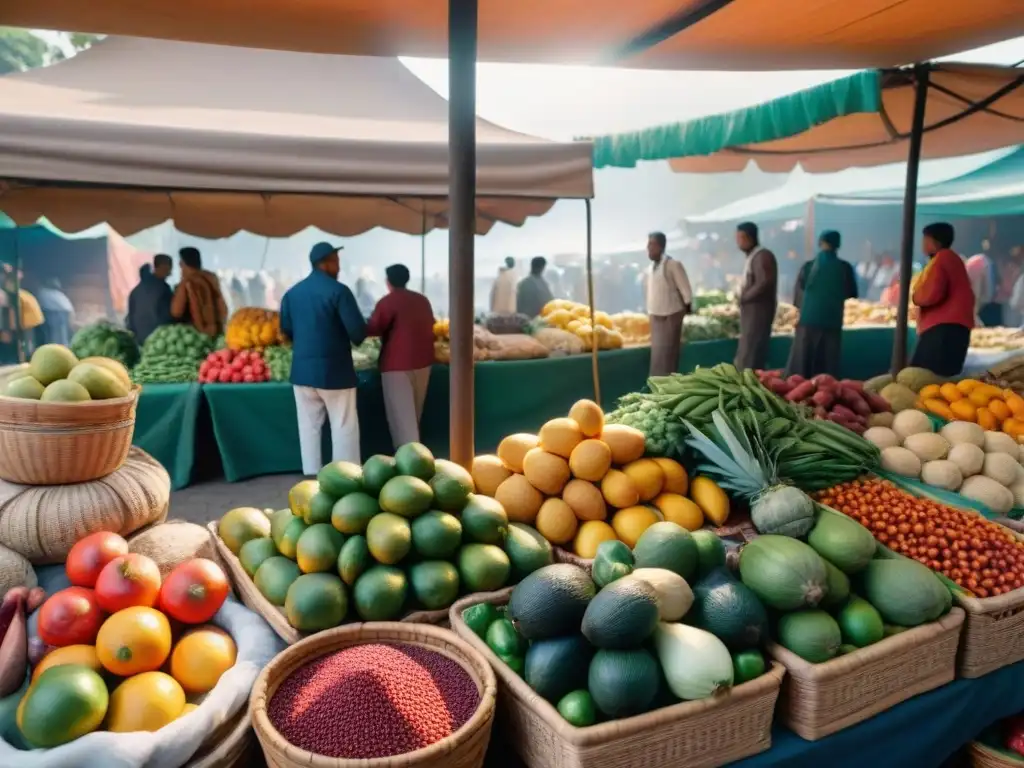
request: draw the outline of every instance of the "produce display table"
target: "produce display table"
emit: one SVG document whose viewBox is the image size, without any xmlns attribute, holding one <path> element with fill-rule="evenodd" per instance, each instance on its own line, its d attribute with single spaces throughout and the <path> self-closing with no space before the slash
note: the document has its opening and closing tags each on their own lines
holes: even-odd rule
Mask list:
<svg viewBox="0 0 1024 768">
<path fill-rule="evenodd" d="M 175 489 L 186 486 L 193 468 L 197 419 L 201 418 L 200 392 L 205 397 L 226 480 L 233 482 L 260 475 L 298 472 L 301 468 L 295 406 L 291 385 L 284 383 L 145 385 L 139 404 L 135 443 L 158 458 L 170 471 Z M 533 360 L 480 362 L 475 367 L 475 439 L 478 452 L 492 452 L 504 435 L 536 430 L 549 419 L 565 415 L 576 400 L 593 396 L 590 355 Z M 649 370 L 650 350 L 646 346 L 600 352 L 602 406 L 611 410 L 618 398 L 643 386 Z M 894 329 L 881 327 L 845 331 L 841 369 L 844 376 L 863 379 L 885 371 L 889 365 Z M 359 373 L 358 405 L 363 456 L 393 452 L 385 416 L 379 372 L 365 371 Z M 432 373 L 421 426 L 421 439 L 437 456 L 447 455 L 449 430 L 449 368 L 438 364 Z M 686 372 L 734 359 L 737 343 L 735 339 L 686 343 L 679 368 Z M 785 367 L 793 337 L 779 336 L 772 339 L 768 364 L 771 369 Z M 329 429 L 324 432 L 325 456 L 329 455 Z"/>
<path fill-rule="evenodd" d="M 809 742 L 780 727 L 773 728 L 772 750 L 733 764 L 745 768 L 821 768 L 861 768 L 865 766 L 904 766 L 918 768 L 929 768 L 941 765 L 944 760 L 994 722 L 1024 710 L 1024 661 L 977 679 L 955 681 L 934 691 L 916 697 L 860 724 L 816 742 Z"/>
<path fill-rule="evenodd" d="M 148 384 L 144 386 L 136 407 L 136 421 L 133 443 L 158 460 L 167 470 L 170 475 L 173 490 L 177 490 L 189 486 L 195 458 L 195 439 L 202 397 L 202 387 L 197 383 L 187 384 Z"/>
</svg>

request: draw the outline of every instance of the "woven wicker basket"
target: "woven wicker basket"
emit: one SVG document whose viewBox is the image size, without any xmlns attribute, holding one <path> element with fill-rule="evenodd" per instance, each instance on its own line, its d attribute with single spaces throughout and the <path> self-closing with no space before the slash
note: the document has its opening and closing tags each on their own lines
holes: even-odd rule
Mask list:
<svg viewBox="0 0 1024 768">
<path fill-rule="evenodd" d="M 227 721 L 211 734 L 193 757 L 185 764 L 184 768 L 245 768 L 255 763 L 256 741 L 253 736 L 248 706 L 241 708 L 234 718 Z"/>
<path fill-rule="evenodd" d="M 127 458 L 134 432 L 136 405 L 141 388 L 136 386 L 128 397 L 77 403 L 44 402 L 0 396 L 0 480 L 27 485 L 59 485 L 88 482 L 107 476 L 121 467 Z"/>
<path fill-rule="evenodd" d="M 777 663 L 762 677 L 733 688 L 728 694 L 701 701 L 680 703 L 642 715 L 583 728 L 571 727 L 548 701 L 541 698 L 473 633 L 461 618 L 464 609 L 483 602 L 504 606 L 512 590 L 506 589 L 499 592 L 473 595 L 459 601 L 450 610 L 451 627 L 491 663 L 497 673 L 500 693 L 498 715 L 504 741 L 516 749 L 527 768 L 621 768 L 641 765 L 645 768 L 711 768 L 768 750 L 771 745 L 771 727 L 774 709 L 785 670 Z"/>
<path fill-rule="evenodd" d="M 250 699 L 253 726 L 269 768 L 482 768 L 490 739 L 495 710 L 496 686 L 494 672 L 484 658 L 450 631 L 427 625 L 386 622 L 351 625 L 321 632 L 287 648 L 266 666 L 256 680 Z M 353 646 L 381 642 L 416 645 L 442 654 L 460 664 L 473 679 L 480 694 L 479 706 L 468 722 L 452 735 L 423 749 L 394 757 L 357 760 L 331 758 L 313 754 L 290 745 L 272 725 L 267 714 L 267 706 L 280 684 L 300 667 L 321 656 Z"/>
<path fill-rule="evenodd" d="M 769 654 L 785 667 L 788 673 L 782 687 L 779 708 L 780 721 L 806 740 L 817 740 L 867 719 L 916 695 L 940 687 L 955 678 L 957 646 L 965 612 L 955 607 L 939 621 L 911 629 L 849 654 L 821 664 L 810 663 L 777 644 L 769 645 Z"/>
<path fill-rule="evenodd" d="M 291 646 L 310 634 L 300 632 L 289 624 L 283 610 L 279 607 L 274 605 L 263 596 L 243 568 L 237 556 L 232 553 L 216 533 L 218 524 L 215 520 L 207 525 L 212 540 L 220 559 L 228 572 L 235 591 L 246 606 L 261 616 L 271 627 L 280 638 Z M 435 611 L 415 611 L 401 618 L 401 622 L 437 625 L 446 625 L 448 620 L 448 611 L 444 609 Z"/>
<path fill-rule="evenodd" d="M 1016 757 L 1006 752 L 995 749 L 978 741 L 969 743 L 968 751 L 973 768 L 1024 768 L 1024 757 Z"/>
</svg>

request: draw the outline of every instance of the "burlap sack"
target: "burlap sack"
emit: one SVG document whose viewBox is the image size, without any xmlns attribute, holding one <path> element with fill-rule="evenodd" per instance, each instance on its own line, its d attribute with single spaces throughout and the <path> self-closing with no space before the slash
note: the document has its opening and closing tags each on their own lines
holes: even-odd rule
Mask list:
<svg viewBox="0 0 1024 768">
<path fill-rule="evenodd" d="M 37 579 L 34 569 L 27 559 L 13 550 L 0 545 L 0 599 L 9 590 L 15 587 L 24 586 L 31 588 L 37 586 Z"/>
<path fill-rule="evenodd" d="M 212 541 L 209 532 L 205 527 L 182 520 L 171 520 L 151 526 L 129 538 L 129 548 L 131 552 L 144 555 L 154 560 L 159 567 L 162 577 L 166 577 L 178 564 L 194 558 L 205 558 L 223 565 Z"/>
<path fill-rule="evenodd" d="M 154 459 L 140 449 L 132 447 L 126 462 L 119 470 L 99 480 L 79 484 L 59 486 L 23 486 L 0 481 L 0 544 L 21 554 L 34 564 L 62 563 L 75 542 L 87 535 L 99 531 L 111 531 L 125 536 L 153 522 L 161 522 L 166 518 L 170 495 L 170 480 L 167 471 Z"/>
</svg>

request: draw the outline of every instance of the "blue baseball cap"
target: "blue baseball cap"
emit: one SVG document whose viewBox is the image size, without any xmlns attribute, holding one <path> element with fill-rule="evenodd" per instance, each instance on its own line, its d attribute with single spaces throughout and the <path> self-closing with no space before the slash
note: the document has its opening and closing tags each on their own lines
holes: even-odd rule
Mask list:
<svg viewBox="0 0 1024 768">
<path fill-rule="evenodd" d="M 315 265 L 331 254 L 343 249 L 343 246 L 336 246 L 326 242 L 319 242 L 312 247 L 309 254 L 309 260 L 312 265 Z"/>
</svg>

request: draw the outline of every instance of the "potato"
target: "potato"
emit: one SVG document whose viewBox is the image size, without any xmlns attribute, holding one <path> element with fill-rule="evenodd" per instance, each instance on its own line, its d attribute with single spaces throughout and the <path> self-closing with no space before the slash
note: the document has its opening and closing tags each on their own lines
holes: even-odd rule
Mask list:
<svg viewBox="0 0 1024 768">
<path fill-rule="evenodd" d="M 985 457 L 982 469 L 982 474 L 996 481 L 1005 487 L 1012 485 L 1017 479 L 1017 469 L 1020 465 L 1011 455 L 1003 453 L 987 453 Z"/>
<path fill-rule="evenodd" d="M 920 476 L 921 468 L 921 461 L 914 453 L 904 447 L 890 447 L 881 450 L 881 465 L 883 469 L 902 476 L 918 478 Z"/>
<path fill-rule="evenodd" d="M 908 436 L 902 446 L 913 452 L 923 462 L 938 460 L 946 457 L 950 447 L 946 439 L 940 435 L 929 433 L 919 433 Z"/>
<path fill-rule="evenodd" d="M 1002 453 L 1009 454 L 1019 462 L 1019 447 L 1017 442 L 1009 435 L 1002 432 L 984 431 L 984 444 L 983 448 L 986 453 Z"/>
<path fill-rule="evenodd" d="M 1014 495 L 1010 490 L 991 478 L 981 475 L 976 475 L 965 480 L 959 491 L 961 495 L 972 500 L 980 502 L 989 508 L 993 512 L 1000 515 L 1006 515 L 1012 508 L 1014 504 Z"/>
<path fill-rule="evenodd" d="M 955 462 L 945 459 L 927 461 L 922 465 L 921 478 L 925 483 L 952 491 L 958 490 L 963 482 L 962 472 Z"/>
<path fill-rule="evenodd" d="M 900 446 L 900 439 L 893 430 L 883 426 L 874 426 L 866 430 L 863 434 L 864 438 L 875 445 L 881 450 L 887 448 Z"/>
</svg>

